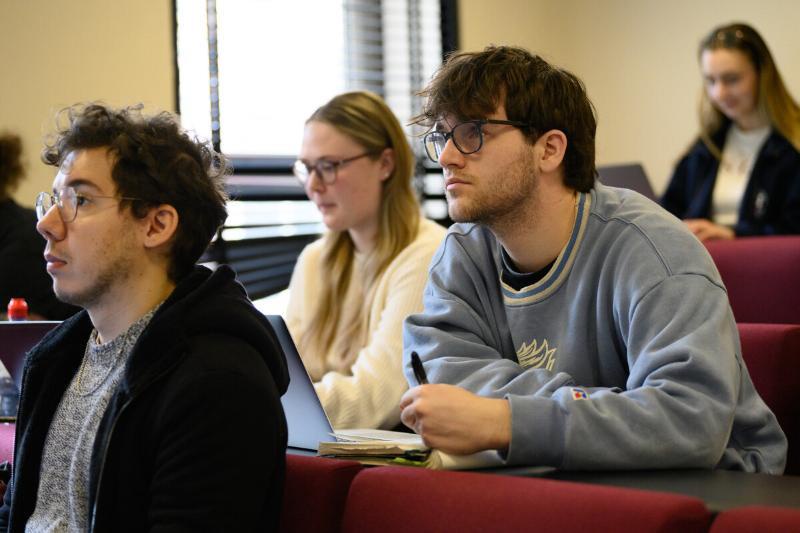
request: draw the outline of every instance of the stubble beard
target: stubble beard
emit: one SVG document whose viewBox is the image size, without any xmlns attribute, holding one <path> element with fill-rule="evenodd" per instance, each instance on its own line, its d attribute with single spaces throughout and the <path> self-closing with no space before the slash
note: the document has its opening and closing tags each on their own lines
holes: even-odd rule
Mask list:
<svg viewBox="0 0 800 533">
<path fill-rule="evenodd" d="M 101 305 L 109 298 L 117 298 L 113 291 L 115 287 L 126 283 L 132 276 L 133 269 L 131 251 L 135 249 L 135 243 L 130 233 L 131 229 L 126 227 L 122 231 L 120 236 L 113 242 L 106 242 L 102 253 L 96 257 L 95 264 L 103 265 L 94 273 L 78 274 L 93 277 L 88 286 L 71 291 L 60 289 L 54 284 L 54 291 L 57 298 L 66 303 L 88 309 Z"/>
<path fill-rule="evenodd" d="M 520 224 L 525 224 L 525 207 L 535 202 L 538 177 L 535 175 L 533 158 L 529 151 L 525 150 L 508 165 L 492 175 L 477 178 L 465 174 L 473 184 L 484 180 L 485 190 L 480 197 L 465 195 L 459 198 L 458 194 L 447 193 L 449 217 L 455 222 L 470 222 L 486 226 L 493 230 L 505 231 L 517 229 Z"/>
<path fill-rule="evenodd" d="M 91 285 L 81 290 L 69 292 L 56 288 L 55 293 L 58 299 L 66 303 L 81 307 L 85 309 L 91 308 L 96 306 L 102 302 L 104 298 L 108 298 L 114 286 L 126 280 L 130 277 L 130 264 L 123 258 L 119 257 L 99 272 Z"/>
</svg>

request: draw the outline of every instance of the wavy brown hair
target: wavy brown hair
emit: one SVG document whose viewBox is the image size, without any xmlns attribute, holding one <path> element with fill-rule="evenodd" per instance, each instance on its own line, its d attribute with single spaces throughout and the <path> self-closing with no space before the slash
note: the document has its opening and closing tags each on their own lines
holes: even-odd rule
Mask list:
<svg viewBox="0 0 800 533">
<path fill-rule="evenodd" d="M 800 108 L 787 89 L 766 43 L 757 31 L 749 25 L 741 23 L 734 23 L 715 28 L 701 41 L 697 57 L 702 57 L 703 52 L 718 49 L 737 50 L 745 55 L 754 67 L 758 76 L 758 94 L 757 105 L 760 111 L 768 118 L 770 125 L 791 143 L 800 152 Z M 712 104 L 704 87 L 701 94 L 699 110 L 700 130 L 699 137 L 716 157 L 721 157 L 721 147 L 716 145 L 713 138 L 720 129 L 729 125 L 731 121 Z"/>
<path fill-rule="evenodd" d="M 461 52 L 450 56 L 420 95 L 427 99 L 422 113 L 413 119 L 413 123 L 429 127 L 445 115 L 452 115 L 461 120 L 484 119 L 502 104 L 509 120 L 522 122 L 530 126 L 525 131 L 529 142 L 533 143 L 544 133 L 553 129 L 563 132 L 568 140 L 564 161 L 564 184 L 576 190 L 586 192 L 592 188 L 597 174 L 595 164 L 595 146 L 596 120 L 594 108 L 580 79 L 571 73 L 555 66 L 521 48 L 504 46 L 490 46 L 479 52 Z"/>
<path fill-rule="evenodd" d="M 394 169 L 389 178 L 383 181 L 378 231 L 375 248 L 366 259 L 363 283 L 364 299 L 369 295 L 377 278 L 398 254 L 410 244 L 417 235 L 420 217 L 420 209 L 412 184 L 414 158 L 402 127 L 391 110 L 379 96 L 364 91 L 340 94 L 314 112 L 306 122 L 319 122 L 328 124 L 360 145 L 376 160 L 387 147 L 394 151 Z M 336 339 L 335 334 L 342 317 L 342 310 L 338 302 L 344 301 L 352 274 L 355 246 L 347 231 L 329 231 L 323 237 L 322 266 L 323 286 L 307 327 L 301 334 L 299 343 L 301 353 L 333 354 L 343 356 L 361 348 L 365 343 L 364 336 L 368 327 L 368 310 L 365 305 L 345 326 L 343 335 Z"/>
<path fill-rule="evenodd" d="M 133 215 L 142 219 L 153 205 L 169 204 L 175 208 L 179 217 L 178 227 L 171 243 L 169 277 L 176 282 L 190 272 L 227 216 L 224 177 L 228 169 L 226 159 L 208 144 L 191 137 L 181 128 L 175 116 L 165 112 L 150 116 L 143 115 L 141 105 L 115 109 L 96 103 L 78 105 L 63 109 L 56 118 L 57 132 L 46 144 L 42 152 L 42 160 L 49 165 L 60 166 L 70 153 L 76 150 L 106 147 L 114 158 L 111 177 L 116 185 L 118 195 L 137 199 L 120 201 L 119 209 L 130 208 Z"/>
</svg>

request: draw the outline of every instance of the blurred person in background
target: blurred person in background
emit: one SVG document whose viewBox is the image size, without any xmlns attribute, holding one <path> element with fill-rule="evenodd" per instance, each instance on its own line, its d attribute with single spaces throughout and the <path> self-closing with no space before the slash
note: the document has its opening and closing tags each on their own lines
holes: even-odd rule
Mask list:
<svg viewBox="0 0 800 533">
<path fill-rule="evenodd" d="M 59 116 L 57 133 L 43 151 L 43 160 L 58 169 L 50 192 L 41 192 L 36 201 L 37 229 L 46 240 L 47 267 L 57 296 L 84 309 L 52 330 L 27 354 L 17 419 L 12 477 L 0 511 L 0 532 L 125 531 L 277 531 L 284 482 L 287 428 L 280 398 L 289 384 L 286 363 L 268 321 L 253 306 L 231 269 L 224 265 L 213 271 L 195 264 L 227 217 L 225 189 L 226 158 L 184 131 L 172 114 L 143 115 L 140 105 L 116 110 L 97 103 L 66 108 Z"/>
<path fill-rule="evenodd" d="M 755 29 L 745 24 L 736 23 L 715 28 L 701 43 L 699 57 L 704 84 L 700 108 L 700 131 L 698 139 L 678 164 L 661 202 L 665 208 L 680 218 L 701 241 L 746 236 L 800 233 L 800 108 L 785 86 L 766 43 Z"/>
<path fill-rule="evenodd" d="M 12 195 L 24 177 L 25 169 L 22 161 L 23 147 L 21 139 L 18 135 L 10 133 L 1 133 L 0 138 L 0 319 L 5 319 L 6 306 L 11 298 L 24 298 L 29 307 L 28 319 L 40 319 L 59 320 L 67 318 L 79 310 L 75 307 L 59 301 L 54 294 L 50 277 L 46 271 L 46 264 L 43 256 L 45 241 L 36 230 L 36 215 L 33 209 L 22 207 L 13 200 Z"/>
</svg>

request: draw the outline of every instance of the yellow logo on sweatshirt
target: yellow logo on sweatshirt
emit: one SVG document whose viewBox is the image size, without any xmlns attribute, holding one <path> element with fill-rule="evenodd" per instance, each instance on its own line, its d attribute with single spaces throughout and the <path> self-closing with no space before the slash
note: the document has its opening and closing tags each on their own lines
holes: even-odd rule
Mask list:
<svg viewBox="0 0 800 533">
<path fill-rule="evenodd" d="M 517 350 L 517 358 L 520 365 L 525 368 L 544 368 L 551 371 L 554 365 L 556 348 L 550 348 L 546 339 L 539 344 L 534 338 L 530 344 L 523 343 Z"/>
</svg>

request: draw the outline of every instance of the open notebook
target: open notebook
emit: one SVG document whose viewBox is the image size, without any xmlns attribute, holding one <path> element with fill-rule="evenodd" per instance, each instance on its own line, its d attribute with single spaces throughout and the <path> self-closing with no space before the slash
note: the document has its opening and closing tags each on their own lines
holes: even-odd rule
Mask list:
<svg viewBox="0 0 800 533">
<path fill-rule="evenodd" d="M 318 451 L 319 455 L 353 459 L 368 464 L 401 464 L 443 469 L 464 469 L 499 466 L 504 463 L 497 452 L 489 451 L 467 456 L 455 456 L 427 448 L 419 435 L 393 431 L 369 429 L 351 429 L 334 431 L 327 416 L 283 318 L 278 315 L 265 315 L 277 336 L 287 362 L 290 378 L 288 389 L 282 398 L 288 429 L 288 445 L 291 449 Z"/>
<path fill-rule="evenodd" d="M 497 451 L 489 450 L 467 455 L 453 455 L 425 446 L 420 435 L 399 432 L 379 430 L 340 430 L 336 433 L 337 441 L 321 442 L 319 448 L 319 455 L 329 457 L 356 460 L 364 464 L 379 465 L 403 465 L 446 470 L 489 468 L 505 465 Z"/>
</svg>

